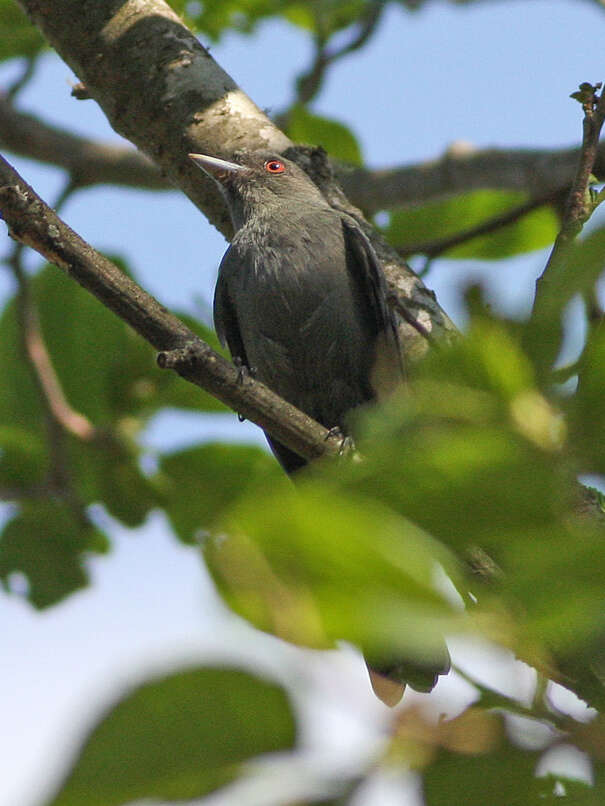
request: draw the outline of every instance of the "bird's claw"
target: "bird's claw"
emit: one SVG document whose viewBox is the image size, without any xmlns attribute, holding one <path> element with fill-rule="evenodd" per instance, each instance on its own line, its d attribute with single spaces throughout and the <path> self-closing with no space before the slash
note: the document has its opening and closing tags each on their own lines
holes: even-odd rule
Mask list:
<svg viewBox="0 0 605 806">
<path fill-rule="evenodd" d="M 242 385 L 247 378 L 253 378 L 256 373 L 256 368 L 247 366 L 240 357 L 237 356 L 232 359 L 234 364 L 237 369 L 238 373 L 236 381 L 238 385 Z"/>
<path fill-rule="evenodd" d="M 340 439 L 339 456 L 347 455 L 353 453 L 355 449 L 355 443 L 351 436 L 343 434 L 342 430 L 337 425 L 329 429 L 325 437 L 325 441 L 333 438 Z"/>
<path fill-rule="evenodd" d="M 240 386 L 249 378 L 253 378 L 256 374 L 256 368 L 247 366 L 239 356 L 234 356 L 233 362 L 238 372 L 236 382 Z M 246 418 L 239 413 L 237 415 L 239 422 L 245 422 Z"/>
</svg>

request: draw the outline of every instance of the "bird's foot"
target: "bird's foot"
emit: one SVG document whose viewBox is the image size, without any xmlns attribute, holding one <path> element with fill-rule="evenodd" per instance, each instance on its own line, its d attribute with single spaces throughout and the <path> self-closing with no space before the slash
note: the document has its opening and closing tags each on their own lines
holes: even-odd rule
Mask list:
<svg viewBox="0 0 605 806">
<path fill-rule="evenodd" d="M 237 380 L 237 385 L 242 385 L 246 379 L 250 378 L 254 378 L 256 374 L 256 368 L 247 366 L 240 357 L 236 356 L 233 358 L 233 362 L 238 371 Z"/>
<path fill-rule="evenodd" d="M 337 425 L 329 429 L 325 437 L 326 440 L 333 438 L 340 439 L 339 456 L 349 455 L 355 451 L 355 443 L 351 436 L 343 434 L 342 430 Z"/>
<path fill-rule="evenodd" d="M 238 372 L 236 382 L 239 385 L 243 385 L 248 378 L 254 378 L 257 370 L 253 367 L 248 367 L 239 356 L 234 356 L 233 362 Z M 246 418 L 238 412 L 237 417 L 240 422 L 244 422 Z"/>
</svg>

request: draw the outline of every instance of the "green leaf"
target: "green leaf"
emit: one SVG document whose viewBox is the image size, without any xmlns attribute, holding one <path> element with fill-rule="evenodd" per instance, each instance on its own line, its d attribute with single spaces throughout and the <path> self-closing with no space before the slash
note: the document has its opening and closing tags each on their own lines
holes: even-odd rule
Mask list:
<svg viewBox="0 0 605 806">
<path fill-rule="evenodd" d="M 139 450 L 136 444 L 108 440 L 100 443 L 88 444 L 71 439 L 70 444 L 71 465 L 73 472 L 73 483 L 82 501 L 87 504 L 102 503 L 111 515 L 130 528 L 141 526 L 150 510 L 161 503 L 161 495 L 155 480 L 149 479 L 143 474 L 139 466 Z"/>
<path fill-rule="evenodd" d="M 464 629 L 465 619 L 432 587 L 435 561 L 451 562 L 451 558 L 413 524 L 371 500 L 342 495 L 329 480 L 322 478 L 318 484 L 311 479 L 277 491 L 269 489 L 249 496 L 239 503 L 203 547 L 209 568 L 228 603 L 256 626 L 302 646 L 330 647 L 338 640 L 350 640 L 376 659 L 391 659 L 400 653 L 408 659 L 429 662 L 441 655 L 443 629 Z"/>
<path fill-rule="evenodd" d="M 21 57 L 32 57 L 42 49 L 45 45 L 44 39 L 38 30 L 31 23 L 19 6 L 12 0 L 0 0 L 0 61 Z"/>
<path fill-rule="evenodd" d="M 580 466 L 583 472 L 591 472 L 605 474 L 605 410 L 603 404 L 605 400 L 605 329 L 601 326 L 592 336 L 586 346 L 580 361 L 579 379 L 577 391 L 569 404 L 569 419 L 573 434 L 572 443 L 578 456 Z"/>
<path fill-rule="evenodd" d="M 479 545 L 501 570 L 497 581 L 501 607 L 507 608 L 517 626 L 506 637 L 498 633 L 502 625 L 494 622 L 492 638 L 514 643 L 524 656 L 535 658 L 541 647 L 566 652 L 600 633 L 603 623 L 602 581 L 605 576 L 602 529 L 588 519 L 578 520 L 575 514 L 577 492 L 574 462 L 570 462 L 563 414 L 533 385 L 530 363 L 510 334 L 494 321 L 473 322 L 469 336 L 435 352 L 423 365 L 409 395 L 403 395 L 371 415 L 357 441 L 364 462 L 343 464 L 338 479 L 344 489 L 370 498 L 403 515 L 463 556 Z M 480 607 L 490 602 L 479 598 Z M 474 592 L 478 581 L 469 584 Z"/>
<path fill-rule="evenodd" d="M 291 23 L 310 32 L 319 32 L 324 36 L 328 36 L 359 21 L 370 4 L 372 0 L 330 0 L 330 2 L 310 3 L 299 0 L 206 0 L 198 5 L 181 0 L 171 0 L 170 5 L 200 30 L 214 39 L 218 39 L 227 31 L 234 30 L 243 33 L 251 33 L 258 24 L 269 17 L 282 17 Z"/>
<path fill-rule="evenodd" d="M 402 395 L 367 420 L 357 440 L 365 462 L 357 467 L 351 463 L 342 469 L 342 479 L 349 475 L 365 490 L 408 516 L 437 537 L 459 547 L 474 542 L 486 548 L 496 529 L 531 527 L 550 521 L 565 500 L 564 491 L 567 480 L 554 462 L 565 435 L 561 415 L 535 388 L 532 367 L 511 332 L 497 322 L 484 319 L 473 321 L 468 336 L 431 354 L 418 370 L 412 395 Z"/>
<path fill-rule="evenodd" d="M 560 251 L 558 256 L 550 265 L 546 274 L 539 284 L 539 291 L 531 318 L 525 328 L 525 347 L 537 368 L 543 373 L 551 368 L 560 351 L 563 332 L 561 317 L 569 301 L 578 293 L 590 291 L 605 269 L 605 226 Z"/>
<path fill-rule="evenodd" d="M 539 806 L 545 802 L 542 798 L 551 785 L 546 785 L 545 780 L 534 777 L 539 754 L 526 749 L 522 750 L 504 742 L 498 749 L 489 753 L 469 754 L 441 751 L 438 757 L 428 768 L 423 776 L 424 792 L 427 806 L 484 806 L 488 803 L 493 806 Z"/>
<path fill-rule="evenodd" d="M 198 667 L 145 683 L 125 696 L 109 710 L 89 735 L 58 793 L 48 802 L 48 806 L 116 806 L 142 799 L 169 800 L 198 798 L 230 782 L 240 774 L 242 763 L 261 754 L 290 749 L 295 743 L 295 725 L 291 707 L 282 687 L 236 669 Z"/>
<path fill-rule="evenodd" d="M 362 162 L 362 157 L 359 145 L 355 137 L 348 127 L 337 121 L 315 115 L 310 112 L 302 105 L 295 105 L 289 112 L 287 133 L 293 141 L 308 144 L 322 146 L 333 158 L 359 166 Z"/>
<path fill-rule="evenodd" d="M 288 484 L 275 460 L 259 448 L 250 446 L 229 445 L 213 443 L 189 448 L 162 457 L 160 464 L 164 487 L 167 513 L 178 537 L 186 543 L 194 543 L 209 530 L 226 507 L 233 505 L 237 499 L 252 489 L 271 487 L 282 487 Z"/>
<path fill-rule="evenodd" d="M 106 552 L 108 544 L 105 535 L 77 516 L 66 504 L 48 499 L 25 501 L 20 510 L 5 526 L 0 535 L 0 578 L 7 587 L 12 573 L 23 573 L 29 581 L 29 600 L 39 609 L 56 603 L 88 583 L 88 577 L 83 561 L 88 552 Z"/>
<path fill-rule="evenodd" d="M 474 228 L 523 204 L 527 199 L 526 194 L 504 191 L 479 190 L 415 207 L 399 209 L 392 212 L 390 222 L 384 233 L 391 243 L 402 248 L 436 243 L 448 237 Z M 554 211 L 550 206 L 544 206 L 528 213 L 515 222 L 451 248 L 442 254 L 451 259 L 499 259 L 543 248 L 554 241 L 558 231 L 558 221 Z"/>
<path fill-rule="evenodd" d="M 284 2 L 280 0 L 216 0 L 206 0 L 198 5 L 181 0 L 171 0 L 170 5 L 181 14 L 185 16 L 188 22 L 207 35 L 216 40 L 229 31 L 237 31 L 241 33 L 251 33 L 260 22 L 268 17 L 278 15 L 283 8 L 299 4 Z"/>
<path fill-rule="evenodd" d="M 0 485 L 10 488 L 19 489 L 26 489 L 43 481 L 47 471 L 47 459 L 46 446 L 40 436 L 17 426 L 0 425 Z"/>
<path fill-rule="evenodd" d="M 38 443 L 43 444 L 45 436 L 43 413 L 38 394 L 24 356 L 17 321 L 14 298 L 7 305 L 0 318 L 0 361 L 7 378 L 11 378 L 10 383 L 0 384 L 0 423 L 3 428 L 4 439 L 7 438 L 9 428 L 14 433 L 10 441 L 11 449 L 28 451 L 25 441 L 27 433 L 33 444 Z M 20 447 L 16 440 L 14 428 L 21 434 Z"/>
</svg>

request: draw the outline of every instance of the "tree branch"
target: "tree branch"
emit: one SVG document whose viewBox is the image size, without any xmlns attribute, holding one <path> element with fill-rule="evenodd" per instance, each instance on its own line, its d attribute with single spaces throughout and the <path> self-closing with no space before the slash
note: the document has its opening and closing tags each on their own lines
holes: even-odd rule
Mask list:
<svg viewBox="0 0 605 806">
<path fill-rule="evenodd" d="M 38 314 L 31 292 L 30 284 L 21 263 L 22 244 L 17 244 L 12 254 L 6 261 L 12 270 L 18 286 L 17 297 L 18 322 L 25 357 L 31 369 L 34 380 L 49 416 L 49 420 L 58 425 L 64 430 L 85 441 L 90 441 L 95 438 L 96 430 L 86 417 L 72 408 L 66 398 L 59 380 L 57 376 L 42 335 Z"/>
<path fill-rule="evenodd" d="M 440 198 L 478 189 L 500 189 L 526 192 L 533 198 L 543 198 L 556 195 L 571 184 L 577 164 L 579 151 L 576 147 L 558 150 L 538 149 L 476 149 L 466 146 L 462 148 L 452 148 L 437 160 L 430 160 L 419 164 L 388 169 L 351 168 L 337 165 L 336 173 L 345 193 L 367 214 L 373 214 L 381 210 Z M 600 179 L 605 180 L 605 143 L 597 151 L 593 172 Z"/>
<path fill-rule="evenodd" d="M 7 92 L 7 99 L 12 102 L 26 85 L 30 82 L 34 75 L 39 53 L 32 56 L 24 60 L 24 66 L 21 74 L 13 83 L 9 88 Z"/>
<path fill-rule="evenodd" d="M 6 96 L 0 95 L 0 145 L 13 153 L 65 169 L 68 173 L 73 186 L 77 188 L 103 183 L 154 190 L 169 189 L 170 185 L 160 174 L 156 166 L 142 154 L 129 147 L 92 140 L 73 134 L 66 130 L 49 124 L 32 115 L 17 110 Z"/>
<path fill-rule="evenodd" d="M 308 460 L 341 452 L 341 439 L 286 402 L 262 384 L 248 377 L 244 380 L 236 367 L 213 350 L 159 303 L 120 271 L 118 267 L 87 244 L 48 207 L 5 160 L 0 157 L 0 210 L 12 236 L 21 243 L 33 248 L 76 280 L 161 352 L 159 359 L 160 366 L 173 367 L 181 376 L 203 388 L 230 407 L 269 432 L 281 442 Z"/>
</svg>

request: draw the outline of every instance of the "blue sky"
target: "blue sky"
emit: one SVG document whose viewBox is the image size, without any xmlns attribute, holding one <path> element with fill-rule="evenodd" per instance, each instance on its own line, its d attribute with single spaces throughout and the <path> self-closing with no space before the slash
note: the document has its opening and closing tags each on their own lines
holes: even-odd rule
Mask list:
<svg viewBox="0 0 605 806">
<path fill-rule="evenodd" d="M 21 600 L 0 594 L 0 624 L 4 645 L 0 702 L 4 728 L 0 736 L 0 806 L 30 805 L 60 773 L 66 757 L 93 718 L 125 684 L 184 659 L 239 655 L 284 675 L 299 674 L 309 712 L 323 715 L 308 729 L 316 746 L 338 744 L 346 733 L 349 753 L 362 752 L 379 730 L 383 714 L 367 692 L 364 672 L 352 652 L 299 666 L 296 655 L 227 618 L 215 597 L 196 553 L 177 544 L 158 515 L 142 529 L 132 533 L 113 525 L 115 552 L 91 563 L 94 586 L 46 613 L 35 613 Z M 367 162 L 376 167 L 435 158 L 456 139 L 479 146 L 565 147 L 579 141 L 582 111 L 568 96 L 580 82 L 605 79 L 602 51 L 605 12 L 587 1 L 521 0 L 464 7 L 436 4 L 414 15 L 391 7 L 369 47 L 337 64 L 313 109 L 348 123 L 358 135 Z M 66 221 L 100 250 L 126 255 L 143 285 L 167 305 L 209 315 L 216 270 L 226 243 L 179 193 L 149 194 L 99 187 L 72 197 L 64 209 Z M 278 110 L 288 102 L 293 77 L 305 67 L 311 53 L 308 41 L 296 28 L 269 22 L 253 38 L 229 36 L 211 52 L 261 107 Z M 496 264 L 438 261 L 427 281 L 449 313 L 460 317 L 459 288 L 471 278 L 484 278 L 495 304 L 517 311 L 528 308 L 534 279 L 545 262 L 544 252 Z M 78 102 L 70 97 L 71 71 L 55 57 L 47 56 L 21 99 L 22 107 L 92 137 L 117 139 L 92 101 Z M 165 416 L 150 428 L 146 441 L 151 448 L 179 445 L 192 439 L 260 439 L 257 429 L 232 417 Z M 54 199 L 62 186 L 61 173 L 15 158 L 14 163 L 47 201 Z M 503 659 L 498 682 L 501 687 L 528 687 L 527 674 Z M 468 698 L 468 689 L 446 682 L 437 702 Z M 11 291 L 10 277 L 0 271 L 0 300 Z M 6 85 L 17 70 L 10 65 L 0 69 L 0 86 Z M 371 803 L 391 804 L 384 786 Z M 480 653 L 466 647 L 480 669 Z M 411 788 L 408 803 L 417 802 Z"/>
</svg>

